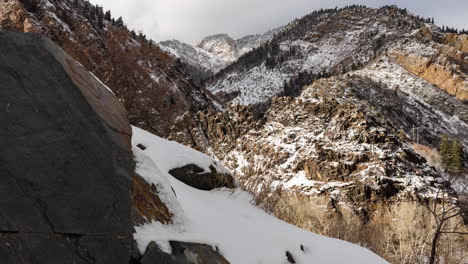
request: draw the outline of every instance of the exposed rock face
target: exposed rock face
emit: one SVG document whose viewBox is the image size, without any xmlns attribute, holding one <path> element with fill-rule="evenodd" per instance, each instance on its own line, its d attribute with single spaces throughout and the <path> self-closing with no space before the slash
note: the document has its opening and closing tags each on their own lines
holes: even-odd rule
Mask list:
<svg viewBox="0 0 468 264">
<path fill-rule="evenodd" d="M 440 44 L 431 40 L 434 38 L 429 34 L 431 29 L 425 28 L 421 29 L 422 40 L 405 40 L 390 51 L 395 60 L 407 70 L 428 82 L 435 85 L 444 91 L 462 101 L 468 100 L 468 69 L 466 65 L 468 65 L 468 35 L 446 34 Z M 423 41 L 430 41 L 431 45 L 424 44 Z"/>
<path fill-rule="evenodd" d="M 229 263 L 219 252 L 207 245 L 171 241 L 172 253 L 168 254 L 149 248 L 144 256 L 139 255 L 133 240 L 134 225 L 139 225 L 153 221 L 169 224 L 174 216 L 158 195 L 159 190 L 136 174 L 130 139 L 132 134 L 126 111 L 110 90 L 51 41 L 40 35 L 0 31 L 0 104 L 4 110 L 0 118 L 4 125 L 0 131 L 3 140 L 0 143 L 0 199 L 0 259 L 7 263 Z M 224 184 L 229 185 L 230 176 Z M 228 177 L 219 173 L 218 177 Z"/>
<path fill-rule="evenodd" d="M 212 190 L 218 188 L 224 187 L 229 188 L 235 188 L 234 180 L 230 174 L 224 174 L 216 171 L 216 169 L 212 166 L 210 166 L 210 172 L 206 172 L 201 168 L 194 164 L 189 164 L 179 168 L 170 169 L 169 174 L 188 185 L 197 189 L 204 190 Z"/>
<path fill-rule="evenodd" d="M 131 210 L 132 177 L 135 164 L 133 160 L 129 142 L 131 131 L 123 108 L 110 91 L 97 81 L 79 65 L 72 60 L 50 41 L 40 35 L 0 32 L 0 62 L 1 105 L 5 112 L 0 117 L 3 124 L 1 132 L 3 139 L 0 144 L 2 197 L 0 201 L 0 254 L 7 263 L 129 263 L 133 229 L 130 216 Z"/>
<path fill-rule="evenodd" d="M 218 56 L 222 60 L 228 63 L 235 61 L 237 58 L 239 52 L 235 40 L 226 34 L 219 34 L 206 37 L 198 43 L 197 43 L 196 47 L 198 47 Z"/>
<path fill-rule="evenodd" d="M 0 28 L 5 29 L 3 28 L 8 28 L 8 29 L 26 32 L 39 32 L 38 25 L 31 20 L 27 11 L 18 1 L 3 1 L 0 4 Z"/>
<path fill-rule="evenodd" d="M 180 242 L 174 241 L 169 241 L 173 251 L 172 256 L 160 250 L 158 246 L 153 242 L 149 244 L 145 253 L 140 260 L 141 264 L 155 264 L 153 263 L 167 264 L 230 264 L 219 252 L 215 251 L 209 246 L 201 244 Z"/>
<path fill-rule="evenodd" d="M 371 105 L 377 108 L 385 118 L 395 125 L 397 130 L 403 130 L 412 140 L 437 148 L 441 134 L 446 134 L 461 141 L 465 147 L 468 147 L 468 105 L 462 101 L 444 91 L 437 86 L 407 71 L 393 55 L 389 52 L 380 56 L 372 63 L 360 70 L 355 71 L 335 80 L 340 84 L 349 86 L 355 96 L 366 101 Z M 425 51 L 419 42 L 404 44 L 416 50 Z M 417 127 L 418 133 L 411 130 Z M 394 49 L 399 49 L 399 45 Z"/>
</svg>

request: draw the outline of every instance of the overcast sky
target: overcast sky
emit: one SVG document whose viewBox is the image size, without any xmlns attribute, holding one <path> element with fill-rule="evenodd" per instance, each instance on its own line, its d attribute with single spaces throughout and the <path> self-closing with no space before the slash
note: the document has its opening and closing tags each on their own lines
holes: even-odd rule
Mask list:
<svg viewBox="0 0 468 264">
<path fill-rule="evenodd" d="M 160 41 L 170 39 L 176 39 L 193 44 L 208 35 L 219 33 L 226 33 L 235 39 L 249 34 L 261 33 L 273 28 L 286 24 L 294 19 L 321 8 L 340 7 L 352 4 L 364 4 L 371 7 L 379 7 L 385 5 L 395 4 L 402 8 L 406 8 L 416 14 L 426 17 L 434 17 L 436 24 L 468 29 L 468 0 L 89 0 L 95 4 L 102 5 L 105 10 L 111 10 L 113 17 L 122 16 L 130 29 L 141 30 L 155 41 Z"/>
</svg>

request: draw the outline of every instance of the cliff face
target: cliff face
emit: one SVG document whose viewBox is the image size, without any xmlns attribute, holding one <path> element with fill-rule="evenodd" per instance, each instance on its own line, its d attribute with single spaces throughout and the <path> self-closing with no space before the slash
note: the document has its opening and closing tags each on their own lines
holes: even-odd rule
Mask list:
<svg viewBox="0 0 468 264">
<path fill-rule="evenodd" d="M 426 81 L 437 86 L 442 90 L 462 101 L 468 100 L 468 82 L 467 78 L 468 74 L 468 53 L 467 49 L 468 45 L 468 35 L 446 34 L 443 36 L 432 36 L 431 28 L 422 28 L 416 35 L 418 40 L 417 44 L 420 49 L 414 50 L 413 42 L 408 40 L 409 45 L 405 47 L 401 45 L 391 51 L 392 55 L 405 69 Z M 423 43 L 424 41 L 429 42 L 429 45 Z"/>
<path fill-rule="evenodd" d="M 0 251 L 1 258 L 8 263 L 65 263 L 69 262 L 86 263 L 93 261 L 100 263 L 128 263 L 131 257 L 133 225 L 131 218 L 132 205 L 131 196 L 135 163 L 133 159 L 130 142 L 131 132 L 124 109 L 111 92 L 88 72 L 49 40 L 37 35 L 1 32 L 0 65 L 1 104 L 7 109 L 0 117 L 3 124 L 0 157 L 3 161 L 0 170 L 2 174 L 1 182 Z"/>
</svg>

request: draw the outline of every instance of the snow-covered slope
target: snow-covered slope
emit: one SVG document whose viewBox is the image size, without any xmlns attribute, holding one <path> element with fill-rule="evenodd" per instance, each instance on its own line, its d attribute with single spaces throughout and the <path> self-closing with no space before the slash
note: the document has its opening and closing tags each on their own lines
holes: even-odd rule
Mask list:
<svg viewBox="0 0 468 264">
<path fill-rule="evenodd" d="M 209 52 L 217 56 L 227 63 L 230 63 L 236 60 L 238 56 L 238 48 L 235 40 L 230 37 L 229 35 L 225 34 L 216 34 L 214 35 L 208 36 L 201 40 L 196 46 Z"/>
<path fill-rule="evenodd" d="M 168 40 L 157 43 L 164 51 L 168 52 L 181 60 L 191 68 L 189 70 L 193 78 L 202 79 L 210 76 L 214 73 L 225 67 L 227 63 L 224 59 L 216 55 L 201 48 L 184 43 L 177 40 Z"/>
<path fill-rule="evenodd" d="M 193 163 L 207 170 L 210 165 L 216 164 L 218 170 L 225 169 L 211 158 L 205 155 L 174 142 L 167 141 L 135 127 L 134 126 L 132 143 L 137 161 L 137 172 L 143 176 L 147 181 L 158 186 L 161 198 L 169 207 L 174 216 L 172 224 L 165 225 L 155 222 L 136 227 L 136 232 L 134 236 L 137 241 L 140 251 L 144 251 L 149 241 L 155 241 L 166 253 L 171 251 L 168 241 L 172 240 L 205 243 L 211 245 L 221 252 L 231 264 L 278 263 L 328 263 L 367 263 L 371 264 L 386 263 L 383 259 L 366 249 L 344 241 L 320 236 L 293 226 L 275 218 L 256 207 L 252 203 L 252 197 L 247 193 L 241 190 L 216 189 L 211 191 L 200 191 L 180 182 L 168 174 L 169 170 L 189 163 Z M 139 150 L 138 144 L 144 145 L 147 149 Z"/>
<path fill-rule="evenodd" d="M 194 46 L 175 40 L 170 40 L 159 42 L 159 46 L 165 51 L 180 59 L 186 66 L 187 70 L 195 80 L 201 80 L 211 76 L 238 59 L 239 57 L 273 38 L 275 34 L 281 31 L 284 27 L 280 27 L 266 32 L 264 34 L 248 35 L 236 40 L 232 39 L 228 34 L 217 34 L 208 36 L 204 38 Z"/>
<path fill-rule="evenodd" d="M 340 73 L 368 62 L 390 41 L 403 37 L 422 25 L 422 21 L 395 7 L 387 7 L 380 9 L 373 9 L 359 6 L 347 8 L 316 11 L 298 20 L 292 22 L 274 36 L 266 46 L 253 50 L 215 76 L 214 80 L 206 86 L 214 94 L 227 98 L 226 101 L 248 105 L 266 102 L 271 95 L 281 94 L 284 90 L 284 83 L 295 79 L 300 71 L 310 74 L 331 73 Z"/>
</svg>

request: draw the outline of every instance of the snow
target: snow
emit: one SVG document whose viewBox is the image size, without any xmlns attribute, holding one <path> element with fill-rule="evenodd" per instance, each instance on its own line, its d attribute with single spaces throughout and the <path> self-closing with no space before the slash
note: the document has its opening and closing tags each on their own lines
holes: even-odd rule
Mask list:
<svg viewBox="0 0 468 264">
<path fill-rule="evenodd" d="M 146 147 L 145 153 L 150 154 L 151 159 L 155 162 L 161 170 L 167 172 L 172 169 L 184 166 L 191 163 L 196 165 L 205 170 L 205 172 L 210 172 L 209 166 L 213 166 L 219 173 L 229 173 L 229 171 L 217 161 L 207 155 L 184 146 L 176 142 L 167 140 L 153 135 L 150 133 L 136 127 L 132 127 L 133 135 L 133 140 L 136 145 L 141 144 Z"/>
<path fill-rule="evenodd" d="M 173 168 L 191 163 L 206 167 L 216 162 L 208 156 L 174 142 L 167 141 L 133 126 L 133 137 L 132 142 L 138 164 L 137 170 L 148 181 L 164 187 L 158 195 L 163 196 L 162 200 L 169 203 L 172 212 L 176 212 L 176 219 L 172 224 L 164 225 L 158 222 L 137 226 L 134 236 L 137 242 L 139 250 L 143 253 L 149 241 L 155 241 L 166 253 L 171 251 L 168 241 L 173 240 L 202 243 L 208 244 L 216 248 L 233 264 L 266 263 L 271 264 L 278 263 L 287 264 L 286 251 L 290 252 L 297 263 L 350 263 L 371 264 L 386 263 L 383 259 L 365 248 L 340 240 L 329 238 L 312 233 L 286 223 L 264 212 L 252 204 L 253 196 L 239 189 L 231 190 L 222 188 L 211 191 L 201 191 L 186 185 L 169 175 L 167 171 Z M 137 149 L 136 144 L 142 144 L 147 147 L 144 151 Z M 169 190 L 172 186 L 177 196 L 171 196 Z M 219 163 L 217 169 L 224 169 Z"/>
</svg>

